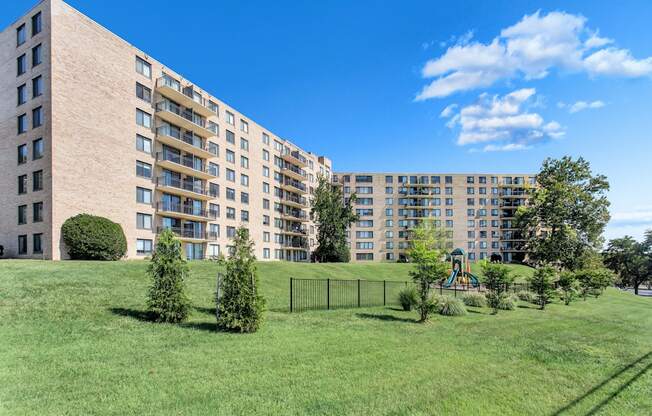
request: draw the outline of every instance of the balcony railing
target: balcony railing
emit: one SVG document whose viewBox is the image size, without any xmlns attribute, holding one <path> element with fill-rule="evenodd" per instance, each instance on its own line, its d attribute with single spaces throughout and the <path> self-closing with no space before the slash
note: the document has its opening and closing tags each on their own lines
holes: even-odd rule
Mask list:
<svg viewBox="0 0 652 416">
<path fill-rule="evenodd" d="M 217 240 L 217 233 L 180 227 L 173 227 L 157 226 L 157 232 L 160 233 L 166 229 L 170 230 L 176 235 L 182 238 L 191 239 L 213 240 Z"/>
<path fill-rule="evenodd" d="M 216 219 L 217 217 L 217 211 L 213 210 L 208 210 L 191 205 L 161 201 L 157 203 L 157 209 L 163 211 L 180 213 L 188 215 L 203 217 L 207 218 Z"/>
<path fill-rule="evenodd" d="M 281 201 L 287 201 L 306 206 L 307 204 L 307 200 L 305 197 L 301 197 L 286 193 L 282 198 L 281 196 Z"/>
<path fill-rule="evenodd" d="M 158 135 L 163 135 L 171 137 L 204 151 L 212 153 L 210 149 L 206 145 L 206 141 L 202 138 L 189 131 L 182 133 L 180 128 L 172 128 L 168 123 L 160 125 L 162 126 L 157 127 L 156 131 Z"/>
<path fill-rule="evenodd" d="M 300 234 L 307 235 L 308 232 L 307 227 L 303 226 L 287 226 L 289 227 L 285 227 L 285 231 L 288 232 L 296 233 Z"/>
<path fill-rule="evenodd" d="M 296 210 L 298 211 L 292 210 L 288 210 L 286 211 L 282 209 L 276 209 L 277 212 L 284 216 L 287 216 L 301 220 L 303 220 L 307 219 L 307 215 L 304 211 Z"/>
<path fill-rule="evenodd" d="M 192 192 L 199 194 L 208 196 L 213 197 L 217 197 L 217 193 L 213 192 L 206 188 L 200 185 L 195 184 L 193 181 L 183 180 L 171 177 L 162 176 L 157 178 L 157 186 L 163 186 L 170 187 Z"/>
<path fill-rule="evenodd" d="M 283 156 L 291 158 L 297 161 L 301 164 L 303 165 L 307 165 L 308 163 L 307 159 L 297 151 L 283 151 Z"/>
<path fill-rule="evenodd" d="M 216 176 L 215 173 L 217 172 L 213 172 L 204 164 L 203 160 L 192 156 L 183 155 L 179 155 L 172 152 L 167 152 L 157 152 L 156 157 L 156 161 L 168 161 L 194 170 L 200 172 Z"/>
<path fill-rule="evenodd" d="M 179 105 L 171 101 L 167 100 L 163 100 L 156 104 L 156 112 L 167 111 L 175 114 L 203 128 L 206 128 L 206 119 L 202 116 L 193 112 L 192 109 L 186 109 Z"/>
<path fill-rule="evenodd" d="M 306 192 L 306 186 L 300 182 L 298 181 L 287 178 L 286 178 L 284 182 L 284 183 L 286 186 L 290 186 L 294 188 L 296 188 L 304 192 Z"/>
<path fill-rule="evenodd" d="M 300 237 L 295 239 L 284 241 L 281 242 L 281 246 L 287 248 L 295 248 L 308 250 L 308 243 L 306 239 Z"/>
<path fill-rule="evenodd" d="M 305 170 L 296 167 L 291 164 L 287 163 L 285 163 L 282 168 L 282 170 L 286 170 L 294 172 L 295 174 L 300 176 L 304 178 L 304 179 L 307 178 L 307 174 Z"/>
</svg>

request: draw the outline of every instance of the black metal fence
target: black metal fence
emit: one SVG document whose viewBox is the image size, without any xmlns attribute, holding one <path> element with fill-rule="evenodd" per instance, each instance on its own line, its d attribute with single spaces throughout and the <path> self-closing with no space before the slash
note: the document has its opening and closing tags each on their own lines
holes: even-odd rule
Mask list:
<svg viewBox="0 0 652 416">
<path fill-rule="evenodd" d="M 410 281 L 378 281 L 368 280 L 312 279 L 290 278 L 290 312 L 298 312 L 307 310 L 334 309 L 396 305 L 400 305 L 399 298 L 399 291 L 415 283 Z M 481 286 L 476 288 L 470 285 L 454 285 L 447 287 L 437 285 L 432 288 L 434 293 L 456 297 L 468 292 L 485 292 L 485 288 Z M 514 283 L 507 289 L 512 292 L 516 292 L 529 289 L 529 285 L 525 283 Z"/>
</svg>

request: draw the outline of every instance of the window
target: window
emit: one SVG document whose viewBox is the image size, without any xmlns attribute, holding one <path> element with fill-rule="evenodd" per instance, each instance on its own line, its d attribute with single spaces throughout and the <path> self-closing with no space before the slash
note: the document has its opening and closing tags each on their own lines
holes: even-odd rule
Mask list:
<svg viewBox="0 0 652 416">
<path fill-rule="evenodd" d="M 43 110 L 41 106 L 38 107 L 32 110 L 32 128 L 36 128 L 40 127 L 43 123 Z"/>
<path fill-rule="evenodd" d="M 393 176 L 385 176 L 385 181 L 388 185 L 389 184 L 393 183 Z"/>
<path fill-rule="evenodd" d="M 32 67 L 35 67 L 42 63 L 42 45 L 40 44 L 32 48 Z"/>
<path fill-rule="evenodd" d="M 243 150 L 248 151 L 249 149 L 249 143 L 247 139 L 241 138 L 240 141 L 240 148 Z"/>
<path fill-rule="evenodd" d="M 42 76 L 35 77 L 37 78 L 32 79 L 32 98 L 35 98 L 42 95 L 43 93 L 43 83 Z"/>
<path fill-rule="evenodd" d="M 216 136 L 219 136 L 219 125 L 216 123 L 212 121 L 208 121 L 208 130 L 212 131 Z"/>
<path fill-rule="evenodd" d="M 151 176 L 152 170 L 152 166 L 151 164 L 140 161 L 136 161 L 136 172 L 137 176 L 143 177 L 146 178 L 150 178 Z"/>
<path fill-rule="evenodd" d="M 150 154 L 151 154 L 152 148 L 152 143 L 151 139 L 149 139 L 140 135 L 137 135 L 136 140 L 136 146 L 137 150 Z"/>
<path fill-rule="evenodd" d="M 212 142 L 209 141 L 208 144 L 209 152 L 216 156 L 219 156 L 219 147 L 216 143 Z"/>
<path fill-rule="evenodd" d="M 16 43 L 17 47 L 22 45 L 26 40 L 26 28 L 25 24 L 20 25 L 16 30 Z"/>
<path fill-rule="evenodd" d="M 247 187 L 249 186 L 249 179 L 248 175 L 242 174 L 241 175 L 241 185 Z"/>
<path fill-rule="evenodd" d="M 152 229 L 152 215 L 148 214 L 141 213 L 137 213 L 137 228 L 140 229 L 145 229 L 149 230 Z"/>
<path fill-rule="evenodd" d="M 270 187 L 269 183 L 265 182 L 263 182 L 263 192 L 269 194 L 270 192 Z"/>
<path fill-rule="evenodd" d="M 245 133 L 248 133 L 249 131 L 249 126 L 247 121 L 241 119 L 240 122 L 240 130 Z"/>
<path fill-rule="evenodd" d="M 140 57 L 136 57 L 136 69 L 137 73 L 139 73 L 151 79 L 151 65 Z"/>
<path fill-rule="evenodd" d="M 17 133 L 20 134 L 25 133 L 27 130 L 27 114 L 23 114 L 17 117 Z"/>
<path fill-rule="evenodd" d="M 357 242 L 356 245 L 356 249 L 363 249 L 370 250 L 374 248 L 374 243 L 372 242 Z"/>
<path fill-rule="evenodd" d="M 219 177 L 219 165 L 212 162 L 209 162 L 208 166 L 208 170 L 210 174 L 214 176 Z"/>
<path fill-rule="evenodd" d="M 152 253 L 152 240 L 148 239 L 137 239 L 137 254 L 140 255 L 147 255 Z"/>
<path fill-rule="evenodd" d="M 149 189 L 144 188 L 140 187 L 137 187 L 137 202 L 140 203 L 151 204 L 152 202 L 152 191 Z"/>
<path fill-rule="evenodd" d="M 234 189 L 230 188 L 226 188 L 226 198 L 229 200 L 235 200 L 235 197 L 236 193 Z"/>
<path fill-rule="evenodd" d="M 19 106 L 23 104 L 27 101 L 27 91 L 26 84 L 20 85 L 22 86 L 17 87 L 17 106 Z"/>
<path fill-rule="evenodd" d="M 268 248 L 263 248 L 263 258 L 265 259 L 269 259 L 270 257 L 270 249 Z"/>
<path fill-rule="evenodd" d="M 385 211 L 385 215 L 388 216 L 393 216 L 393 208 L 386 208 Z"/>
<path fill-rule="evenodd" d="M 219 237 L 220 233 L 220 228 L 219 224 L 210 224 L 210 235 L 215 237 Z"/>
<path fill-rule="evenodd" d="M 243 156 L 241 156 L 241 167 L 247 169 L 249 168 L 249 159 L 247 157 Z"/>
<path fill-rule="evenodd" d="M 22 176 L 18 176 L 18 194 L 23 194 L 27 193 L 27 175 L 20 175 Z"/>
<path fill-rule="evenodd" d="M 226 139 L 227 143 L 234 144 L 235 144 L 235 134 L 229 130 L 226 130 Z"/>
<path fill-rule="evenodd" d="M 19 76 L 25 73 L 27 69 L 26 60 L 26 55 L 24 54 L 17 58 L 17 76 Z"/>
<path fill-rule="evenodd" d="M 208 103 L 208 108 L 213 112 L 216 114 L 219 114 L 219 105 L 211 100 L 209 100 Z"/>
<path fill-rule="evenodd" d="M 234 115 L 230 112 L 229 111 L 225 111 L 226 119 L 227 123 L 231 125 L 235 125 L 234 119 Z"/>
<path fill-rule="evenodd" d="M 373 231 L 356 231 L 356 238 L 373 238 Z"/>
<path fill-rule="evenodd" d="M 151 89 L 139 83 L 136 83 L 136 96 L 141 99 L 147 102 L 151 102 Z"/>
<path fill-rule="evenodd" d="M 17 161 L 18 165 L 22 164 L 27 162 L 27 154 L 28 150 L 26 144 L 24 144 L 17 147 Z"/>
<path fill-rule="evenodd" d="M 356 187 L 356 193 L 359 194 L 372 194 L 373 192 L 373 187 L 367 187 L 360 186 Z"/>
<path fill-rule="evenodd" d="M 33 234 L 33 252 L 34 254 L 38 254 L 42 253 L 42 234 L 40 233 L 36 233 L 38 234 Z"/>
<path fill-rule="evenodd" d="M 236 228 L 232 226 L 228 226 L 227 229 L 227 237 L 232 238 L 236 235 L 235 234 Z"/>
<path fill-rule="evenodd" d="M 373 260 L 373 253 L 356 253 L 356 260 L 366 261 L 369 260 Z"/>
<path fill-rule="evenodd" d="M 18 254 L 27 254 L 27 235 L 19 235 L 18 238 Z"/>
<path fill-rule="evenodd" d="M 151 122 L 152 118 L 151 114 L 145 112 L 137 108 L 136 113 L 136 120 L 137 124 L 146 128 L 151 128 Z"/>
<path fill-rule="evenodd" d="M 39 191 L 43 189 L 43 170 L 33 171 L 33 191 Z"/>
<path fill-rule="evenodd" d="M 217 244 L 209 244 L 208 247 L 208 256 L 211 257 L 218 257 L 220 253 L 219 245 Z"/>
<path fill-rule="evenodd" d="M 231 207 L 227 207 L 226 212 L 226 218 L 229 219 L 235 219 L 236 213 L 236 212 L 235 208 Z"/>
<path fill-rule="evenodd" d="M 34 36 L 42 31 L 42 21 L 41 12 L 38 12 L 38 13 L 31 17 L 31 32 L 32 36 Z"/>
<path fill-rule="evenodd" d="M 38 202 L 33 204 L 33 222 L 42 222 L 43 220 L 43 202 Z"/>
<path fill-rule="evenodd" d="M 268 134 L 264 132 L 262 134 L 262 140 L 264 144 L 269 145 L 270 143 L 270 138 Z"/>
<path fill-rule="evenodd" d="M 265 166 L 262 167 L 263 172 L 262 172 L 264 177 L 270 177 L 270 172 L 269 167 Z"/>
<path fill-rule="evenodd" d="M 22 225 L 27 223 L 27 205 L 20 205 L 22 206 L 18 206 L 18 225 Z"/>
<path fill-rule="evenodd" d="M 235 163 L 235 153 L 232 151 L 227 149 L 226 152 L 226 158 L 227 162 L 234 163 Z"/>
<path fill-rule="evenodd" d="M 246 222 L 250 221 L 249 220 L 249 211 L 245 210 L 241 210 L 241 221 Z"/>
<path fill-rule="evenodd" d="M 270 156 L 269 151 L 268 151 L 264 149 L 263 150 L 263 160 L 268 161 L 270 160 Z"/>
<path fill-rule="evenodd" d="M 226 179 L 231 182 L 235 182 L 235 171 L 227 168 L 226 171 Z"/>
</svg>

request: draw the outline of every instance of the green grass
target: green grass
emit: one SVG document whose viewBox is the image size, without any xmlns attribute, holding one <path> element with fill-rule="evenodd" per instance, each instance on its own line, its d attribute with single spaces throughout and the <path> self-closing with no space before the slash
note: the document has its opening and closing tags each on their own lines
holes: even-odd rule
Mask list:
<svg viewBox="0 0 652 416">
<path fill-rule="evenodd" d="M 428 415 L 432 414 L 535 415 L 572 414 L 640 415 L 652 413 L 652 300 L 610 290 L 602 298 L 576 302 L 567 307 L 556 302 L 543 312 L 521 303 L 519 308 L 490 316 L 489 309 L 469 308 L 470 313 L 462 317 L 434 316 L 431 324 L 415 324 L 416 313 L 385 308 L 357 309 L 290 314 L 280 310 L 286 307 L 289 276 L 407 280 L 408 265 L 301 265 L 282 263 L 260 263 L 262 290 L 271 308 L 261 332 L 247 335 L 216 332 L 212 307 L 216 265 L 208 263 L 192 263 L 189 291 L 194 307 L 189 322 L 181 325 L 155 324 L 141 320 L 148 283 L 145 262 L 121 262 L 113 263 L 14 261 L 0 261 L 0 415 L 88 415 L 92 414 L 135 415 L 288 415 Z"/>
</svg>

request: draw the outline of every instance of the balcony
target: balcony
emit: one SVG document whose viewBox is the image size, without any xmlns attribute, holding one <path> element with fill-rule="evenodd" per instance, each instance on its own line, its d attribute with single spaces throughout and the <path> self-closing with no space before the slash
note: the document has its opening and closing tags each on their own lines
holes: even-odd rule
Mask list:
<svg viewBox="0 0 652 416">
<path fill-rule="evenodd" d="M 192 205 L 188 205 L 168 202 L 161 201 L 156 204 L 157 211 L 170 217 L 178 218 L 195 221 L 204 221 L 215 220 L 217 217 L 217 212 L 204 209 L 198 209 Z"/>
<path fill-rule="evenodd" d="M 285 181 L 281 182 L 280 186 L 281 188 L 290 192 L 301 194 L 307 194 L 307 190 L 305 185 L 298 181 L 287 178 L 286 177 Z"/>
<path fill-rule="evenodd" d="M 293 151 L 289 152 L 284 152 L 281 156 L 282 159 L 289 163 L 300 167 L 304 167 L 308 166 L 308 162 L 306 158 L 303 156 L 297 151 Z"/>
<path fill-rule="evenodd" d="M 215 132 L 208 128 L 204 117 L 199 114 L 193 112 L 193 110 L 185 108 L 169 100 L 158 101 L 155 107 L 156 115 L 161 119 L 177 126 L 179 126 L 200 136 L 206 138 L 215 136 Z"/>
<path fill-rule="evenodd" d="M 307 227 L 303 225 L 298 227 L 298 225 L 296 226 L 289 226 L 285 227 L 285 229 L 280 232 L 282 234 L 296 236 L 307 236 L 308 232 Z"/>
<path fill-rule="evenodd" d="M 156 183 L 158 189 L 175 195 L 179 195 L 191 198 L 203 200 L 212 200 L 218 196 L 214 193 L 210 192 L 207 188 L 196 184 L 191 181 L 163 176 L 157 178 Z"/>
<path fill-rule="evenodd" d="M 214 241 L 218 239 L 216 233 L 209 232 L 196 230 L 180 227 L 169 227 L 157 226 L 157 233 L 160 233 L 166 229 L 170 230 L 180 239 L 184 241 Z"/>
<path fill-rule="evenodd" d="M 308 202 L 306 198 L 290 194 L 287 194 L 280 198 L 280 203 L 289 206 L 297 208 L 305 208 L 308 206 Z"/>
<path fill-rule="evenodd" d="M 299 181 L 303 181 L 307 180 L 307 173 L 302 169 L 296 167 L 290 164 L 285 164 L 281 169 L 281 173 L 291 178 Z"/>
<path fill-rule="evenodd" d="M 298 210 L 289 210 L 285 211 L 281 209 L 276 211 L 279 213 L 282 219 L 298 222 L 305 222 L 309 221 L 309 217 L 304 211 Z"/>
<path fill-rule="evenodd" d="M 308 250 L 308 243 L 306 239 L 304 238 L 293 238 L 292 240 L 284 241 L 280 243 L 281 247 L 286 248 L 284 249 L 303 250 Z"/>
<path fill-rule="evenodd" d="M 156 153 L 157 165 L 164 168 L 180 172 L 185 174 L 203 179 L 212 179 L 217 177 L 216 172 L 211 172 L 204 161 L 191 156 L 183 155 L 178 155 L 174 153 L 165 151 Z"/>
<path fill-rule="evenodd" d="M 162 95 L 169 98 L 174 101 L 179 103 L 186 107 L 191 109 L 196 113 L 206 117 L 215 116 L 216 114 L 205 105 L 206 101 L 203 97 L 194 93 L 193 87 L 188 87 L 182 88 L 179 82 L 169 77 L 159 77 L 156 82 L 156 90 Z"/>
<path fill-rule="evenodd" d="M 167 124 L 164 124 L 156 128 L 157 140 L 165 144 L 196 155 L 200 157 L 207 158 L 217 157 L 217 155 L 211 152 L 204 139 L 191 132 L 183 133 Z"/>
</svg>

